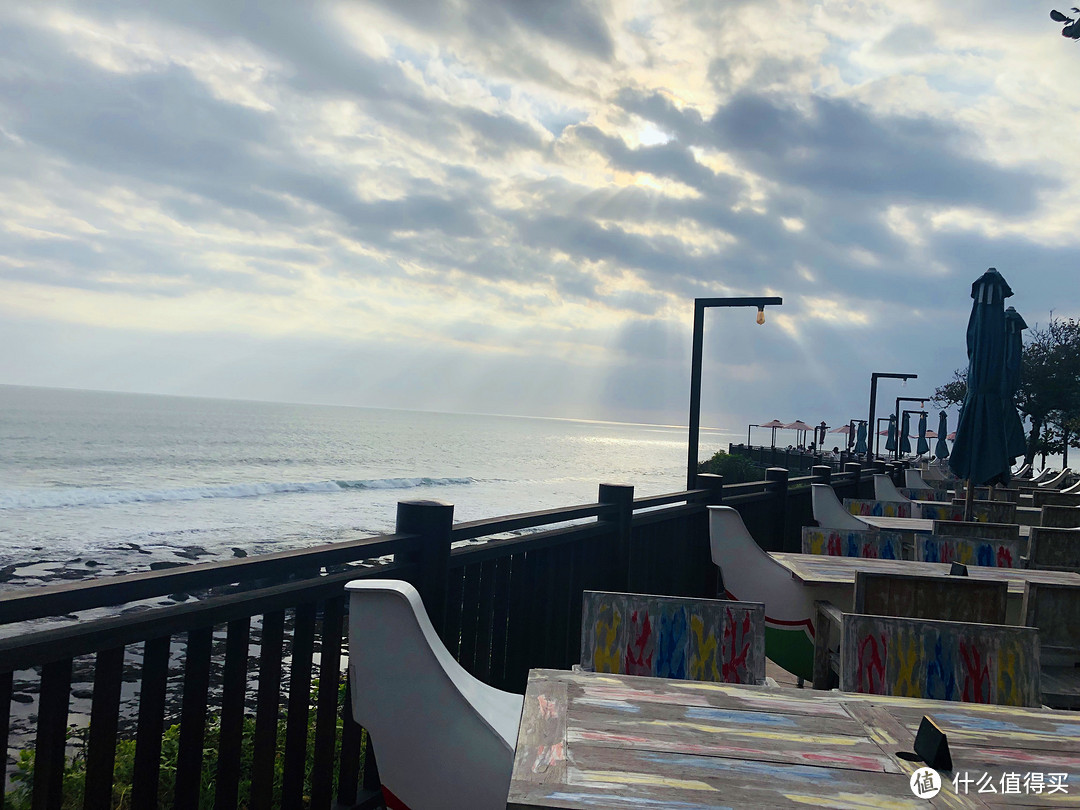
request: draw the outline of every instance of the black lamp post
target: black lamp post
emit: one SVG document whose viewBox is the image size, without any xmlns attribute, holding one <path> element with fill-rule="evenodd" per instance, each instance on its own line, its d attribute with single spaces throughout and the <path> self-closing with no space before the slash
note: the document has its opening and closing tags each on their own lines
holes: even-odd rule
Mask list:
<svg viewBox="0 0 1080 810">
<path fill-rule="evenodd" d="M 782 305 L 782 297 L 739 297 L 735 298 L 695 298 L 690 398 L 687 482 L 687 490 L 694 489 L 697 475 L 700 426 L 700 404 L 702 367 L 704 310 L 708 307 L 756 307 L 758 310 L 757 323 L 764 324 L 764 308 L 768 305 Z"/>
<path fill-rule="evenodd" d="M 748 424 L 748 431 L 747 438 L 748 436 L 747 446 L 748 448 L 752 446 L 751 443 L 751 428 L 760 426 L 756 424 Z"/>
<path fill-rule="evenodd" d="M 876 401 L 877 385 L 879 378 L 900 379 L 905 381 L 908 379 L 916 379 L 918 375 L 911 373 L 886 373 L 872 372 L 870 395 L 868 426 L 876 424 L 875 420 L 876 414 Z M 876 455 L 878 445 L 876 431 L 875 429 L 875 440 L 873 446 L 873 453 L 871 453 L 869 443 L 867 453 L 868 459 Z"/>
</svg>

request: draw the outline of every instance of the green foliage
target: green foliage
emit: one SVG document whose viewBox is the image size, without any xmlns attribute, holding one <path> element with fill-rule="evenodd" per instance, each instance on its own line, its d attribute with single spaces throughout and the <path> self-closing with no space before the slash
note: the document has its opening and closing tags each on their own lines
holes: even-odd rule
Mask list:
<svg viewBox="0 0 1080 810">
<path fill-rule="evenodd" d="M 711 458 L 706 461 L 699 463 L 698 472 L 723 475 L 725 483 L 731 484 L 763 480 L 764 475 L 761 469 L 755 465 L 745 456 L 730 454 L 723 451 L 717 451 Z"/>
<path fill-rule="evenodd" d="M 80 810 L 83 806 L 88 729 L 70 729 L 68 737 L 68 749 L 73 752 L 64 764 L 62 810 Z M 199 810 L 213 810 L 220 732 L 220 715 L 209 715 L 204 740 Z M 180 724 L 173 724 L 163 732 L 161 750 L 158 807 L 164 810 L 173 806 L 180 733 Z M 128 810 L 131 806 L 131 792 L 133 783 L 136 743 L 134 739 L 125 739 L 117 741 L 113 788 L 113 810 Z M 33 783 L 34 751 L 22 750 L 19 755 L 16 771 L 10 776 L 13 786 L 2 806 L 6 810 L 30 810 Z M 248 807 L 253 759 L 255 717 L 245 716 L 243 720 L 243 739 L 241 745 L 238 808 Z M 313 684 L 308 717 L 307 750 L 305 769 L 305 796 L 310 794 L 310 774 L 314 756 L 314 738 L 318 684 L 317 678 Z M 283 776 L 283 761 L 286 721 L 280 717 L 277 726 L 277 738 L 274 768 L 274 795 L 279 797 Z M 345 683 L 340 683 L 338 691 L 337 732 L 333 763 L 338 761 L 342 725 L 341 710 L 344 705 Z M 333 789 L 336 790 L 337 772 L 336 766 L 333 770 Z"/>
</svg>

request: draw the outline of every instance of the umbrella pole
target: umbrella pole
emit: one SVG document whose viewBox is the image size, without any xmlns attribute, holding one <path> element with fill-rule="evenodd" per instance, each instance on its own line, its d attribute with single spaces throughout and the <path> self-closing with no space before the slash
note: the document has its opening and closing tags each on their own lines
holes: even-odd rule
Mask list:
<svg viewBox="0 0 1080 810">
<path fill-rule="evenodd" d="M 969 522 L 973 520 L 973 512 L 975 488 L 971 479 L 967 479 L 966 485 L 964 513 L 964 520 Z"/>
</svg>

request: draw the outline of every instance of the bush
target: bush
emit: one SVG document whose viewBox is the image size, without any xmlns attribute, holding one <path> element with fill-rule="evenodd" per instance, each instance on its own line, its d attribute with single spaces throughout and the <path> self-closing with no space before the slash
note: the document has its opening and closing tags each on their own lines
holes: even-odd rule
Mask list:
<svg viewBox="0 0 1080 810">
<path fill-rule="evenodd" d="M 764 472 L 745 456 L 729 454 L 723 451 L 717 451 L 711 458 L 706 461 L 699 463 L 698 472 L 723 475 L 725 483 L 731 484 L 764 480 Z"/>
</svg>

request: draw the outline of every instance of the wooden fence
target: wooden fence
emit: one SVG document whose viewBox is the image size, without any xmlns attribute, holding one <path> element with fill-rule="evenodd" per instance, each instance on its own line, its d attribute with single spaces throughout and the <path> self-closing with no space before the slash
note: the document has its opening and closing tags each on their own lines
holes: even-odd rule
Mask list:
<svg viewBox="0 0 1080 810">
<path fill-rule="evenodd" d="M 418 501 L 399 503 L 395 535 L 347 540 L 316 548 L 0 593 L 0 625 L 31 621 L 31 628 L 0 638 L 0 751 L 29 746 L 34 752 L 32 807 L 44 810 L 62 807 L 65 763 L 72 753 L 68 721 L 81 713 L 87 723 L 82 807 L 93 810 L 113 807 L 113 774 L 117 741 L 137 731 L 131 808 L 142 810 L 160 806 L 162 736 L 169 724 L 180 723 L 172 806 L 184 810 L 213 802 L 214 808 L 235 808 L 244 782 L 250 808 L 380 807 L 372 748 L 362 744 L 362 730 L 351 720 L 347 682 L 344 707 L 338 699 L 347 647 L 345 582 L 364 577 L 397 577 L 413 582 L 446 646 L 468 671 L 497 688 L 522 692 L 531 667 L 568 668 L 578 661 L 583 589 L 710 597 L 716 594 L 716 568 L 711 564 L 706 505 L 722 503 L 737 507 L 754 537 L 767 550 L 799 551 L 801 526 L 810 521 L 810 482 L 830 479 L 841 498 L 868 496 L 873 480 L 855 464 L 838 474 L 819 466 L 814 475 L 789 479 L 787 469 L 769 469 L 766 481 L 725 487 L 720 476 L 699 476 L 698 489 L 636 499 L 630 486 L 601 485 L 596 503 L 452 525 L 452 505 Z M 29 695 L 36 701 L 36 726 L 30 736 L 11 736 L 11 706 Z M 133 612 L 36 629 L 32 621 L 123 605 Z M 128 604 L 181 591 L 202 595 L 198 602 L 147 608 Z M 204 748 L 211 718 L 218 736 L 212 783 L 203 786 Z M 248 775 L 242 779 L 241 740 L 251 747 Z M 90 677 L 90 690 L 73 690 L 73 673 Z M 10 787 L 0 771 L 0 797 Z"/>
</svg>

